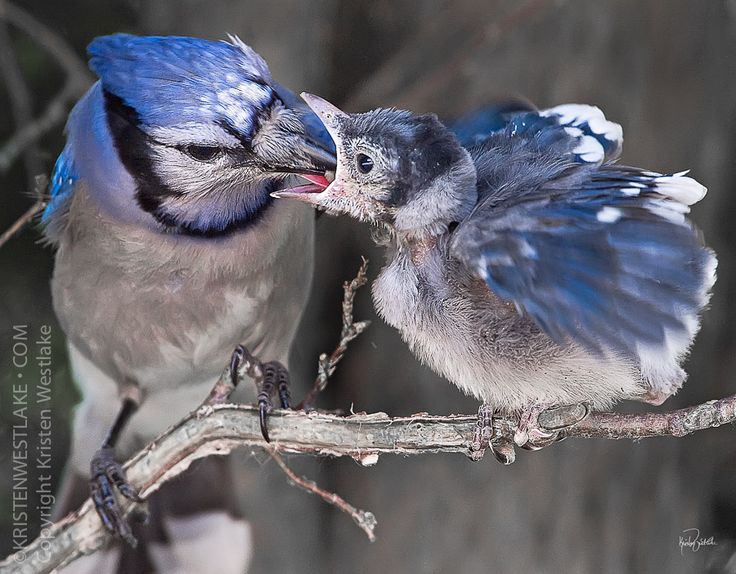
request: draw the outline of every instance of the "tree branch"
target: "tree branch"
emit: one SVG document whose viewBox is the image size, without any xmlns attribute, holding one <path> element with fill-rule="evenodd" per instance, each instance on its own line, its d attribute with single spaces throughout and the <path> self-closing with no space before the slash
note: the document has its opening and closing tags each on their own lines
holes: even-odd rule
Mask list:
<svg viewBox="0 0 736 574">
<path fill-rule="evenodd" d="M 469 454 L 476 423 L 476 415 L 437 416 L 421 414 L 405 417 L 390 417 L 384 413 L 356 414 L 346 417 L 329 414 L 275 410 L 268 420 L 274 453 L 297 453 L 315 456 L 349 456 L 365 466 L 375 465 L 380 454 L 416 455 L 443 452 Z M 145 498 L 188 468 L 194 460 L 211 455 L 226 455 L 236 447 L 268 448 L 261 435 L 257 408 L 244 405 L 212 405 L 206 404 L 161 435 L 126 464 L 127 477 Z M 564 433 L 568 437 L 621 439 L 637 439 L 659 436 L 681 436 L 736 421 L 736 395 L 687 408 L 664 413 L 629 414 L 595 413 Z M 22 551 L 8 557 L 0 566 L 7 573 L 45 573 L 68 563 L 81 555 L 94 552 L 108 542 L 108 537 L 89 499 L 81 508 L 43 532 L 41 536 Z M 493 422 L 496 433 L 512 437 L 515 420 L 499 416 Z M 132 504 L 122 499 L 121 504 L 129 511 Z M 223 375 L 226 380 L 230 377 L 228 368 Z"/>
<path fill-rule="evenodd" d="M 666 436 L 682 437 L 695 432 L 736 422 L 736 394 L 722 399 L 712 400 L 695 406 L 662 413 L 621 414 L 608 412 L 592 414 L 573 428 L 562 432 L 565 436 L 583 438 L 636 439 Z M 540 423 L 544 422 L 544 412 L 540 417 Z"/>
</svg>

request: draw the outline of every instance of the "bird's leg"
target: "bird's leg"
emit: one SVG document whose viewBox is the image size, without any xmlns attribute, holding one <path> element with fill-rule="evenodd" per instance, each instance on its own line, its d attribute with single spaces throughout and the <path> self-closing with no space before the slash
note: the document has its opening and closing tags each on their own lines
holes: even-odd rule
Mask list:
<svg viewBox="0 0 736 574">
<path fill-rule="evenodd" d="M 119 412 L 101 447 L 93 456 L 90 463 L 90 489 L 95 508 L 106 529 L 113 534 L 121 537 L 134 548 L 137 542 L 132 533 L 130 526 L 124 516 L 115 494 L 116 489 L 123 497 L 135 502 L 143 502 L 138 494 L 128 481 L 121 464 L 115 459 L 114 448 L 123 429 L 140 404 L 140 393 L 137 387 L 132 387 L 134 392 L 128 392 L 124 398 Z"/>
<path fill-rule="evenodd" d="M 519 423 L 514 433 L 514 443 L 518 446 L 528 450 L 538 450 L 562 439 L 560 432 L 577 424 L 589 415 L 589 406 L 584 403 L 572 404 L 574 405 L 556 406 L 545 404 L 536 404 L 521 411 Z"/>
<path fill-rule="evenodd" d="M 277 394 L 280 402 L 281 408 L 286 409 L 290 409 L 289 375 L 288 371 L 284 365 L 277 361 L 273 361 L 262 364 L 262 380 L 259 386 L 258 403 L 261 433 L 266 441 L 270 443 L 267 421 L 267 417 L 273 408 L 272 397 Z"/>
<path fill-rule="evenodd" d="M 514 462 L 515 458 L 514 446 L 512 442 L 503 436 L 494 436 L 493 419 L 496 410 L 489 403 L 483 403 L 479 408 L 476 426 L 470 454 L 471 459 L 475 460 L 479 460 L 483 458 L 486 449 L 489 449 L 497 460 L 503 464 L 508 465 Z"/>
</svg>

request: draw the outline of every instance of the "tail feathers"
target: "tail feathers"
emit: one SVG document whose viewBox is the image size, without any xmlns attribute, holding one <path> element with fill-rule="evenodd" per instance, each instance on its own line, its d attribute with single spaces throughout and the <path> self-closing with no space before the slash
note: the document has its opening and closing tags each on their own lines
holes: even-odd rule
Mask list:
<svg viewBox="0 0 736 574">
<path fill-rule="evenodd" d="M 213 572 L 220 574 L 244 574 L 248 567 L 252 553 L 251 530 L 249 523 L 241 519 L 235 518 L 223 511 L 209 511 L 186 517 L 165 517 L 163 521 L 164 529 L 170 539 L 164 543 L 153 543 L 149 545 L 149 554 L 156 567 L 157 574 L 173 574 Z"/>
<path fill-rule="evenodd" d="M 60 574 L 92 574 L 113 573 L 117 572 L 118 565 L 120 562 L 121 552 L 121 548 L 114 546 L 89 555 L 83 556 L 60 570 Z M 153 571 L 139 568 L 138 570 L 130 570 L 142 574 L 152 573 Z"/>
<path fill-rule="evenodd" d="M 698 277 L 700 278 L 697 306 L 689 307 L 682 307 L 678 310 L 683 328 L 676 330 L 669 329 L 665 331 L 664 341 L 660 344 L 637 344 L 637 350 L 642 376 L 646 385 L 662 398 L 659 402 L 677 392 L 687 378 L 687 373 L 679 366 L 685 359 L 700 328 L 700 314 L 709 302 L 712 288 L 716 280 L 717 259 L 715 253 L 707 248 L 703 248 L 701 259 L 696 264 Z"/>
</svg>

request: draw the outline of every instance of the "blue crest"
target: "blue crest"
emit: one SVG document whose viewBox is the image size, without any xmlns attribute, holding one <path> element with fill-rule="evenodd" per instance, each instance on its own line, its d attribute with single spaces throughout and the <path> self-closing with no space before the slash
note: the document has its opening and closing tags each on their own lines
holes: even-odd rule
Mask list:
<svg viewBox="0 0 736 574">
<path fill-rule="evenodd" d="M 88 47 L 91 69 L 98 75 L 105 90 L 121 99 L 123 103 L 136 111 L 142 127 L 167 127 L 185 124 L 224 123 L 246 138 L 252 136 L 258 113 L 267 107 L 275 96 L 267 64 L 259 55 L 237 38 L 230 37 L 232 43 L 184 37 L 141 37 L 125 34 L 97 37 Z"/>
</svg>

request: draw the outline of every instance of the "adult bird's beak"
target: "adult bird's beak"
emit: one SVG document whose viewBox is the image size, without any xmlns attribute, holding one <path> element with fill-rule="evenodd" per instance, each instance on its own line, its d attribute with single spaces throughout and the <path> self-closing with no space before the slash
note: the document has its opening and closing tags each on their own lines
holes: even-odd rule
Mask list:
<svg viewBox="0 0 736 574">
<path fill-rule="evenodd" d="M 297 173 L 302 177 L 307 180 L 309 184 L 299 186 L 274 192 L 270 195 L 277 198 L 286 198 L 295 199 L 318 206 L 334 188 L 333 184 L 338 167 L 335 161 L 335 167 L 326 171 L 324 175 L 305 172 Z M 338 128 L 340 119 L 348 116 L 338 108 L 318 96 L 302 92 L 301 96 L 307 104 L 317 116 L 335 143 L 339 142 L 339 132 Z"/>
<path fill-rule="evenodd" d="M 290 174 L 324 175 L 328 172 L 333 173 L 336 168 L 335 148 L 330 136 L 318 117 L 302 104 L 297 108 L 282 106 L 272 113 L 269 119 L 262 123 L 254 140 L 253 147 L 254 152 L 261 160 L 264 172 L 283 175 Z"/>
<path fill-rule="evenodd" d="M 334 150 L 330 150 L 319 141 L 311 138 L 307 135 L 303 141 L 301 147 L 301 151 L 306 158 L 311 161 L 315 168 L 322 172 L 334 172 L 337 164 L 336 156 Z"/>
</svg>

